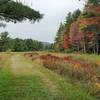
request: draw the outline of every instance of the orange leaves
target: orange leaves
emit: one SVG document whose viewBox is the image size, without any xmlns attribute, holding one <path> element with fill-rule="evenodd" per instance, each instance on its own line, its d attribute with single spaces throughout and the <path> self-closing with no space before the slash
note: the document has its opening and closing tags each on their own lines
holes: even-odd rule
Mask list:
<svg viewBox="0 0 100 100">
<path fill-rule="evenodd" d="M 75 68 L 83 70 L 87 69 L 87 68 L 92 65 L 88 65 L 90 64 L 88 63 L 84 60 L 83 61 L 81 60 L 77 60 L 72 57 L 73 56 L 61 57 L 55 56 L 51 54 L 40 55 L 37 53 L 26 53 L 23 55 L 27 56 L 33 61 L 37 59 L 40 59 L 44 65 L 45 62 L 45 64 L 49 63 L 47 64 L 52 66 L 53 65 L 63 64 L 62 63 L 66 62 L 73 66 L 73 68 Z M 100 62 L 97 62 L 98 65 Z"/>
<path fill-rule="evenodd" d="M 50 54 L 46 54 L 42 55 L 42 54 L 40 55 L 36 53 L 27 53 L 29 54 L 25 54 L 25 56 L 27 55 L 32 61 L 36 61 L 38 58 L 38 62 L 39 60 L 43 65 L 43 66 L 47 68 L 55 71 L 61 74 L 63 74 L 67 73 L 68 70 L 71 72 L 73 69 L 76 74 L 77 72 L 85 74 L 86 77 L 90 78 L 95 75 L 96 75 L 96 72 L 94 68 L 95 64 L 90 62 L 90 63 L 85 60 L 81 59 L 77 60 L 79 59 L 76 59 L 72 56 L 60 57 Z M 71 65 L 69 66 L 71 67 L 67 68 L 68 66 L 66 65 Z M 78 78 L 78 75 L 77 76 Z"/>
</svg>

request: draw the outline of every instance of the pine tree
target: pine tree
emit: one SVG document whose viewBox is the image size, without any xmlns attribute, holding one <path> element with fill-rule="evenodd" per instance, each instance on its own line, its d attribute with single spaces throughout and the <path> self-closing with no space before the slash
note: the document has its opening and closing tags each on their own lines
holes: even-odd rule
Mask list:
<svg viewBox="0 0 100 100">
<path fill-rule="evenodd" d="M 19 22 L 29 19 L 29 21 L 33 22 L 37 21 L 43 17 L 42 13 L 41 15 L 38 11 L 36 11 L 28 6 L 25 5 L 20 2 L 16 2 L 11 0 L 0 0 L 0 20 L 2 20 L 8 22 L 10 21 L 15 23 L 18 22 Z"/>
</svg>

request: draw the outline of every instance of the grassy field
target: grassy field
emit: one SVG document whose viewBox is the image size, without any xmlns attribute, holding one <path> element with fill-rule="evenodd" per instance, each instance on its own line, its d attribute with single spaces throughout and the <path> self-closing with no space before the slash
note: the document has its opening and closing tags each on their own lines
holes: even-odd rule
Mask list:
<svg viewBox="0 0 100 100">
<path fill-rule="evenodd" d="M 25 56 L 24 57 L 24 53 L 0 53 L 0 100 L 99 100 L 99 98 L 97 98 L 89 93 L 81 84 L 80 86 L 78 81 L 77 84 L 75 84 L 73 83 L 72 78 L 66 76 L 66 77 L 58 73 L 57 72 L 45 67 L 44 66 L 39 60 L 30 60 L 30 58 Z M 90 61 L 100 62 L 100 56 L 94 55 L 81 55 L 69 54 L 71 55 L 77 59 L 87 59 Z M 60 56 L 66 56 L 68 55 L 62 54 L 58 54 Z M 53 54 L 56 55 L 58 55 L 57 54 Z M 44 52 L 43 54 L 45 54 Z"/>
</svg>

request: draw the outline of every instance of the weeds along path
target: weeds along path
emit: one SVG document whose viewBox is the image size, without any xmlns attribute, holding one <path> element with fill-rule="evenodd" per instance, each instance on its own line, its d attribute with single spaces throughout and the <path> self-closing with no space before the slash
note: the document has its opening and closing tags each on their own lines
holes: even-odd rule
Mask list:
<svg viewBox="0 0 100 100">
<path fill-rule="evenodd" d="M 96 100 L 93 98 L 85 92 L 83 88 L 73 86 L 71 83 L 65 81 L 62 77 L 51 71 L 47 69 L 41 65 L 34 62 L 32 62 L 26 58 L 21 54 L 12 54 L 14 55 L 9 55 L 5 60 L 4 64 L 2 65 L 3 67 L 1 71 L 0 72 L 0 100 Z"/>
</svg>

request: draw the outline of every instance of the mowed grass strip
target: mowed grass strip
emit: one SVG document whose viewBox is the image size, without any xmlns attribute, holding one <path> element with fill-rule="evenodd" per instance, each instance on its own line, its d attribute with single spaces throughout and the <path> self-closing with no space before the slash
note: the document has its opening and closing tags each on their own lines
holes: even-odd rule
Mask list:
<svg viewBox="0 0 100 100">
<path fill-rule="evenodd" d="M 44 85 L 41 80 L 38 76 L 34 76 L 28 75 L 29 76 L 24 75 L 26 76 L 22 75 L 24 76 L 20 75 L 22 76 L 18 75 L 14 75 L 14 73 L 12 73 L 11 69 L 10 65 L 11 67 L 11 63 L 10 58 L 8 61 L 8 58 L 5 62 L 4 66 L 3 64 L 3 68 L 0 72 L 0 100 L 54 100 L 55 98 L 54 96 L 50 95 L 48 89 L 45 88 L 45 83 Z"/>
<path fill-rule="evenodd" d="M 30 68 L 29 69 L 31 71 L 33 71 L 33 74 L 25 74 L 24 72 L 23 76 L 19 71 L 20 74 L 17 74 L 13 72 L 12 67 L 11 56 L 7 55 L 9 56 L 5 59 L 5 62 L 1 71 L 0 72 L 0 100 L 96 100 L 79 87 L 77 87 L 68 82 L 68 83 L 60 76 L 53 72 L 45 68 L 41 65 L 34 63 L 28 61 L 28 60 L 21 56 L 16 56 L 18 57 L 17 61 L 20 61 L 19 64 L 21 64 L 21 66 L 18 67 L 20 67 L 22 66 L 24 70 L 23 64 L 25 67 L 28 71 L 28 68 L 30 65 L 29 66 L 25 66 L 26 65 L 28 65 L 25 63 L 29 63 L 34 67 Z M 57 89 L 58 93 L 51 92 L 50 88 L 51 89 Z M 21 60 L 23 61 L 19 60 L 18 59 L 23 59 Z M 54 88 L 51 86 L 54 85 Z M 26 70 L 24 71 L 27 72 Z M 24 60 L 24 64 L 23 62 Z M 16 66 L 17 68 L 17 65 Z M 48 80 L 50 81 L 47 81 Z"/>
</svg>

